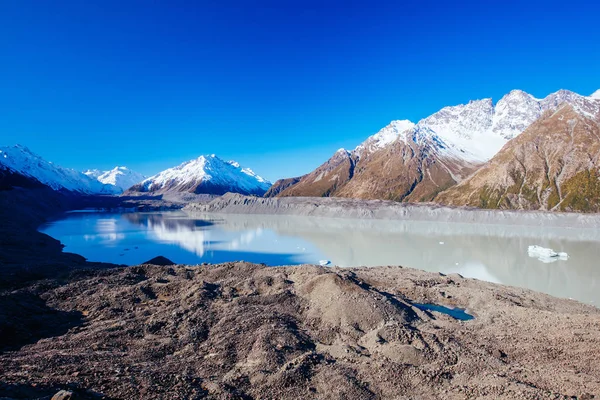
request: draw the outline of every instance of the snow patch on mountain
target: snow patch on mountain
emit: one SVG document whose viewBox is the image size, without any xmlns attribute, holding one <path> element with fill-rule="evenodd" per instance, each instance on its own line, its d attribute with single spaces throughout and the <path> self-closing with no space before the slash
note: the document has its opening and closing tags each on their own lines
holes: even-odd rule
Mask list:
<svg viewBox="0 0 600 400">
<path fill-rule="evenodd" d="M 599 89 L 589 96 L 590 97 L 594 99 L 600 99 L 600 89 Z"/>
<path fill-rule="evenodd" d="M 136 186 L 136 190 L 145 191 L 158 191 L 173 188 L 180 191 L 192 189 L 197 186 L 208 183 L 213 188 L 220 188 L 224 192 L 228 191 L 246 194 L 262 194 L 270 188 L 271 183 L 259 176 L 250 169 L 241 167 L 236 161 L 225 162 L 213 154 L 211 155 L 204 155 L 173 168 L 168 169 L 143 181 Z"/>
<path fill-rule="evenodd" d="M 47 161 L 24 146 L 20 145 L 0 147 L 0 167 L 5 168 L 29 177 L 33 178 L 55 190 L 64 190 L 88 194 L 113 194 L 113 188 L 98 181 L 76 170 L 62 167 Z"/>
</svg>

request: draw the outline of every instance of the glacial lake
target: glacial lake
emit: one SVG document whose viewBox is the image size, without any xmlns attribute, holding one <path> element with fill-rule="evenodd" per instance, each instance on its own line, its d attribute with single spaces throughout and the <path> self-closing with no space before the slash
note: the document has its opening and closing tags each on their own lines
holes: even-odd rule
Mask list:
<svg viewBox="0 0 600 400">
<path fill-rule="evenodd" d="M 400 265 L 434 272 L 455 273 L 476 279 L 532 289 L 559 297 L 575 299 L 589 304 L 600 305 L 600 230 L 591 228 L 562 228 L 412 221 L 360 220 L 312 217 L 204 214 L 187 214 L 181 211 L 143 213 L 114 213 L 80 212 L 66 214 L 64 218 L 45 224 L 39 230 L 63 242 L 66 251 L 80 254 L 89 260 L 130 265 L 140 264 L 160 254 L 179 264 L 217 263 L 240 260 L 271 265 L 318 264 L 322 259 L 340 267 Z M 568 253 L 569 259 L 546 263 L 528 255 L 529 245 L 537 245 Z"/>
</svg>

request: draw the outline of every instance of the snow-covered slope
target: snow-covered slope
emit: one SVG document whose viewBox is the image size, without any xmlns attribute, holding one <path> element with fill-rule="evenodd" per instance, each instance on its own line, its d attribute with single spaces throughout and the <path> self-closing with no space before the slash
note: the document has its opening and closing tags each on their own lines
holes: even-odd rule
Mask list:
<svg viewBox="0 0 600 400">
<path fill-rule="evenodd" d="M 97 180 L 103 173 L 107 172 L 108 171 L 103 171 L 96 169 L 92 169 L 82 172 L 89 177 Z"/>
<path fill-rule="evenodd" d="M 360 155 L 375 151 L 397 140 L 409 141 L 417 139 L 426 140 L 428 134 L 430 143 L 437 143 L 440 156 L 462 159 L 472 163 L 483 163 L 492 157 L 511 139 L 517 136 L 541 116 L 545 111 L 558 109 L 561 104 L 568 103 L 578 112 L 597 121 L 600 120 L 600 90 L 589 96 L 583 96 L 567 90 L 560 90 L 540 100 L 522 90 L 513 90 L 494 104 L 491 98 L 472 101 L 467 104 L 446 107 L 419 122 L 415 125 L 408 121 L 394 121 L 359 145 L 354 151 Z"/>
<path fill-rule="evenodd" d="M 132 187 L 128 192 L 187 192 L 201 194 L 212 194 L 219 195 L 229 192 L 248 194 L 263 195 L 269 188 L 271 184 L 247 168 L 243 168 L 237 163 L 233 161 L 225 162 L 213 154 L 199 157 L 173 168 L 163 171 L 156 175 L 151 177 Z"/>
<path fill-rule="evenodd" d="M 95 169 L 84 172 L 84 174 L 99 181 L 104 184 L 113 186 L 116 193 L 121 193 L 138 183 L 139 183 L 147 177 L 126 167 L 117 166 L 113 169 L 108 171 L 102 171 Z"/>
<path fill-rule="evenodd" d="M 359 154 L 370 153 L 387 146 L 399 138 L 403 132 L 409 130 L 415 126 L 415 124 L 408 120 L 397 120 L 392 122 L 388 125 L 359 145 L 354 151 Z"/>
<path fill-rule="evenodd" d="M 73 169 L 64 168 L 47 161 L 24 146 L 20 145 L 0 147 L 0 167 L 16 172 L 25 176 L 33 178 L 55 190 L 64 190 L 88 194 L 109 194 L 113 193 L 112 187 L 104 184 L 80 172 Z"/>
</svg>

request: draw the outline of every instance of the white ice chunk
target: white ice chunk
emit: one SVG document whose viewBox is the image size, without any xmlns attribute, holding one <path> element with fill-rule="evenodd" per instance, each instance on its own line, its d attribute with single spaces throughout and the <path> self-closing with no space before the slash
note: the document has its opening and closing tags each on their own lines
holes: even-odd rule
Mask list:
<svg viewBox="0 0 600 400">
<path fill-rule="evenodd" d="M 319 263 L 321 266 L 326 266 L 330 264 L 331 262 L 328 260 L 320 260 Z"/>
<path fill-rule="evenodd" d="M 533 258 L 536 258 L 541 261 L 545 263 L 551 263 L 560 260 L 567 260 L 569 256 L 566 252 L 556 252 L 552 249 L 539 246 L 535 245 L 528 246 L 528 255 Z"/>
</svg>

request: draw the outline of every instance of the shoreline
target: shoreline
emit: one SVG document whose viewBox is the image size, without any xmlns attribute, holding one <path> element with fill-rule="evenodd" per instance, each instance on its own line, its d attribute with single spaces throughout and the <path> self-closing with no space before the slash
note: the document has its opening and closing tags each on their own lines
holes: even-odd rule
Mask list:
<svg viewBox="0 0 600 400">
<path fill-rule="evenodd" d="M 182 209 L 189 212 L 258 215 L 287 215 L 374 220 L 404 220 L 442 222 L 475 223 L 522 226 L 596 228 L 600 225 L 600 214 L 567 213 L 544 211 L 514 210 L 494 210 L 464 207 L 453 207 L 427 203 L 403 203 L 381 200 L 365 200 L 341 198 L 289 197 L 263 198 L 229 193 L 206 203 L 189 203 Z"/>
</svg>

